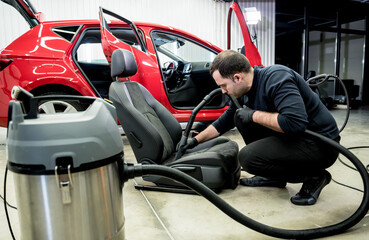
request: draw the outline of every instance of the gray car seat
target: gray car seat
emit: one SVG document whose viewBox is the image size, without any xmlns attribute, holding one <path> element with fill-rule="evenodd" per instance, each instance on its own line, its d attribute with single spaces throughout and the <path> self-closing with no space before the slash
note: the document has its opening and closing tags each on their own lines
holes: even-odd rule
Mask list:
<svg viewBox="0 0 369 240">
<path fill-rule="evenodd" d="M 214 190 L 219 191 L 224 188 L 230 188 L 234 189 L 237 185 L 240 177 L 240 166 L 237 159 L 238 151 L 238 146 L 236 142 L 232 141 L 225 137 L 219 137 L 186 151 L 179 159 L 175 159 L 176 153 L 176 146 L 180 142 L 182 134 L 182 128 L 178 122 L 171 113 L 154 98 L 147 89 L 137 82 L 129 81 L 128 77 L 133 76 L 137 70 L 137 65 L 132 53 L 128 50 L 118 49 L 113 52 L 111 62 L 111 75 L 118 80 L 111 84 L 109 91 L 109 97 L 116 108 L 118 118 L 128 139 L 138 163 L 145 164 L 158 164 L 167 166 L 178 169 L 192 176 Z M 162 177 L 150 176 L 143 179 L 154 183 L 158 186 L 181 187 L 178 183 Z M 128 79 L 125 81 L 120 81 L 117 77 L 123 77 Z"/>
</svg>

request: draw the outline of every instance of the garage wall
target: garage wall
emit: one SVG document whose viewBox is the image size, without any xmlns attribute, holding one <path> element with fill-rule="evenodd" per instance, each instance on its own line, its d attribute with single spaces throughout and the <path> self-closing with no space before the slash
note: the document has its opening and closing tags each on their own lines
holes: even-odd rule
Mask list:
<svg viewBox="0 0 369 240">
<path fill-rule="evenodd" d="M 365 46 L 365 36 L 361 35 L 347 34 L 342 33 L 341 36 L 341 41 L 340 68 L 339 77 L 342 79 L 354 79 L 354 84 L 360 86 L 358 100 L 362 100 L 363 70 Z M 335 74 L 336 50 L 336 33 L 313 31 L 310 32 L 309 51 L 309 61 L 308 65 L 310 70 L 316 71 L 316 74 L 322 74 L 324 73 Z M 349 23 L 341 25 L 342 29 L 348 29 L 365 30 L 365 21 L 363 20 Z"/>
<path fill-rule="evenodd" d="M 275 64 L 275 0 L 254 0 L 252 1 L 238 1 L 242 9 L 249 7 L 256 7 L 261 13 L 261 20 L 255 27 L 257 35 L 258 49 L 261 55 L 263 65 L 268 66 Z M 254 29 L 250 29 L 251 32 Z"/>
<path fill-rule="evenodd" d="M 231 3 L 228 3 L 212 0 L 119 0 L 32 0 L 31 1 L 35 8 L 45 14 L 45 20 L 80 19 L 98 19 L 98 7 L 101 6 L 127 18 L 134 21 L 139 21 L 150 22 L 172 26 L 189 32 L 211 42 L 224 50 L 226 47 L 226 25 L 228 10 Z M 275 1 L 275 0 L 256 0 L 252 1 L 239 1 L 241 8 L 250 7 L 256 7 L 261 12 L 262 20 L 256 27 L 257 38 L 259 51 L 262 57 L 262 61 L 265 66 L 274 64 Z M 24 19 L 11 7 L 0 1 L 0 28 L 2 33 L 7 33 L 0 35 L 0 51 L 19 36 L 28 30 L 28 26 Z M 235 49 L 242 46 L 241 40 L 234 36 L 232 44 Z M 233 34 L 240 34 L 234 30 Z"/>
</svg>

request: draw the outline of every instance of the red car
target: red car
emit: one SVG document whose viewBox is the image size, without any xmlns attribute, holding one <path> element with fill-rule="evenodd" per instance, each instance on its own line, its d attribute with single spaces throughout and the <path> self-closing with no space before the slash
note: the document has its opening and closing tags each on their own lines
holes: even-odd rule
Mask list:
<svg viewBox="0 0 369 240">
<path fill-rule="evenodd" d="M 139 82 L 181 122 L 188 121 L 192 110 L 201 100 L 204 96 L 217 87 L 209 72 L 209 66 L 217 54 L 223 50 L 208 42 L 186 32 L 170 27 L 149 23 L 133 22 L 100 7 L 100 21 L 92 20 L 40 21 L 40 15 L 27 0 L 1 0 L 17 9 L 30 25 L 31 29 L 18 38 L 0 52 L 0 126 L 6 127 L 7 119 L 8 103 L 11 99 L 11 89 L 17 84 L 35 95 L 67 94 L 102 97 L 107 98 L 109 86 L 113 80 L 110 75 L 110 58 L 113 51 L 119 48 L 127 49 L 133 53 L 138 65 L 138 73 L 129 79 Z M 251 41 L 246 24 L 239 6 L 237 2 L 233 2 L 230 8 L 228 18 L 228 41 L 230 41 L 230 17 L 234 12 L 241 26 L 244 41 L 245 53 L 252 65 L 261 65 L 260 56 L 255 46 Z M 223 96 L 215 99 L 197 115 L 196 121 L 211 121 L 217 119 L 226 109 L 226 100 Z M 83 106 L 79 102 L 67 101 L 48 101 L 41 104 L 39 108 L 40 112 L 51 113 L 83 110 Z"/>
</svg>

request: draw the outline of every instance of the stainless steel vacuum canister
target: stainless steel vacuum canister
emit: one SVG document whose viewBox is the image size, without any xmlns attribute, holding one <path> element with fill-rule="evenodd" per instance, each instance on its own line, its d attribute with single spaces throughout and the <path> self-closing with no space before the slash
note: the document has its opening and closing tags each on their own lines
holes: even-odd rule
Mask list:
<svg viewBox="0 0 369 240">
<path fill-rule="evenodd" d="M 114 107 L 101 99 L 96 99 L 86 111 L 74 113 L 42 114 L 30 120 L 23 114 L 21 104 L 15 101 L 10 102 L 10 119 L 7 142 L 8 158 L 8 169 L 13 172 L 22 239 L 41 240 L 55 240 L 76 239 L 80 240 L 125 239 L 122 191 L 122 184 L 119 177 L 122 165 L 123 151 L 122 140 L 117 126 Z"/>
</svg>

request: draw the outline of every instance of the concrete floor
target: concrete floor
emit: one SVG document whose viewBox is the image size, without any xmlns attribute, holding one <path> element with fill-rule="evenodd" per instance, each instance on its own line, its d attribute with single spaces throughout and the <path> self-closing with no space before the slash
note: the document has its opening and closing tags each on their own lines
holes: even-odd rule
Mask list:
<svg viewBox="0 0 369 240">
<path fill-rule="evenodd" d="M 140 178 L 126 182 L 124 189 L 124 214 L 126 218 L 126 239 L 133 240 L 159 239 L 163 240 L 224 239 L 275 239 L 249 229 L 232 220 L 206 200 L 200 196 L 193 195 L 146 191 L 138 191 L 133 186 L 144 181 Z M 234 190 L 224 190 L 218 195 L 240 211 L 253 219 L 272 226 L 290 229 L 296 229 L 315 228 L 334 224 L 339 222 L 351 215 L 356 209 L 362 199 L 362 193 L 337 184 L 332 181 L 322 192 L 318 202 L 313 206 L 294 206 L 289 200 L 300 188 L 302 184 L 289 184 L 283 189 L 278 189 L 266 187 L 262 188 L 252 188 L 239 186 Z M 346 147 L 369 145 L 369 107 L 353 110 L 352 109 L 348 125 L 341 134 L 342 138 L 341 144 Z M 341 162 L 337 161 L 329 170 L 334 180 L 362 189 L 362 184 L 358 173 L 344 166 Z M 369 238 L 369 215 L 367 214 L 362 221 L 345 233 L 335 236 L 324 238 L 337 240 L 350 239 L 360 240 Z M 0 129 L 1 136 L 0 141 L 0 191 L 3 196 L 3 183 L 6 160 L 5 153 L 5 129 Z M 0 240 L 11 239 L 6 219 L 2 200 L 0 200 Z M 20 232 L 17 211 L 8 208 L 12 225 L 16 238 L 20 240 Z M 8 173 L 7 196 L 9 204 L 16 205 L 13 186 L 12 173 Z M 365 165 L 369 164 L 369 149 L 351 150 Z M 125 162 L 136 162 L 126 138 L 123 135 Z M 334 109 L 332 113 L 341 127 L 345 114 L 345 109 Z M 245 145 L 236 130 L 225 134 L 237 142 L 241 148 Z M 242 171 L 242 177 L 252 176 Z"/>
</svg>

